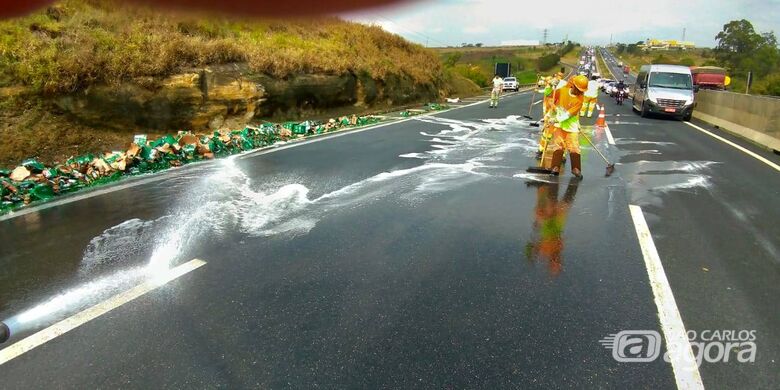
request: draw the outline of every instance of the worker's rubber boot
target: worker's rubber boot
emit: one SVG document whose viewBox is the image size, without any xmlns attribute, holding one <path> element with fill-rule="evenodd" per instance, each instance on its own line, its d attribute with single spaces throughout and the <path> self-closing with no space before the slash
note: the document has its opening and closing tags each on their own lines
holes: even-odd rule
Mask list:
<svg viewBox="0 0 780 390">
<path fill-rule="evenodd" d="M 573 175 L 579 179 L 583 179 L 583 176 L 581 172 L 581 155 L 578 153 L 570 153 L 571 163 L 571 171 Z"/>
<path fill-rule="evenodd" d="M 551 164 L 552 175 L 557 176 L 559 175 L 562 162 L 563 158 L 564 150 L 556 150 L 553 154 Z"/>
</svg>

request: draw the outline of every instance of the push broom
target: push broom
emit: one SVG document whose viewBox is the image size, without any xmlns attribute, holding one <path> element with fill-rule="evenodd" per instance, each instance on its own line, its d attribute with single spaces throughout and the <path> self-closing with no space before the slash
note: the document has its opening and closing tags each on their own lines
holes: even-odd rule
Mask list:
<svg viewBox="0 0 780 390">
<path fill-rule="evenodd" d="M 525 118 L 532 121 L 529 126 L 535 127 L 539 127 L 540 125 L 539 121 L 533 121 L 533 119 L 531 115 L 534 101 L 535 97 L 536 89 L 538 86 L 539 82 L 539 78 L 537 78 L 537 81 L 535 85 L 532 90 L 532 95 L 529 106 L 529 111 L 528 115 L 521 115 Z"/>
<path fill-rule="evenodd" d="M 538 166 L 530 167 L 526 171 L 530 173 L 547 174 L 553 174 L 552 168 L 544 168 L 543 166 L 548 147 L 549 139 L 543 136 L 543 140 L 544 142 L 543 146 L 542 155 Z M 544 132 L 544 130 L 541 131 Z"/>
<path fill-rule="evenodd" d="M 608 177 L 614 172 L 615 168 L 615 164 L 610 162 L 604 155 L 593 143 L 587 135 L 586 136 L 583 132 L 579 132 L 597 152 L 606 163 L 607 164 L 606 169 L 605 176 Z"/>
</svg>

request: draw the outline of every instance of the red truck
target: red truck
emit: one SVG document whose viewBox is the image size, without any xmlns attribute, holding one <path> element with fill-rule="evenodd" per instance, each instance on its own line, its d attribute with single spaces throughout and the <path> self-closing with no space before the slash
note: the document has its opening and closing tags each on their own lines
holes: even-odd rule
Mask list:
<svg viewBox="0 0 780 390">
<path fill-rule="evenodd" d="M 693 79 L 693 84 L 702 89 L 707 89 L 724 90 L 728 83 L 725 69 L 719 67 L 709 66 L 704 66 L 700 67 L 691 67 L 691 71 Z"/>
</svg>

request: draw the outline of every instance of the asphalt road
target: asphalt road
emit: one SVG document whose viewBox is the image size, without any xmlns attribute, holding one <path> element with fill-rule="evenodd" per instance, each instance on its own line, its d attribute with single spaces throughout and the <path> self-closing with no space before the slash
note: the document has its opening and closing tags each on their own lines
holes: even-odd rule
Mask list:
<svg viewBox="0 0 780 390">
<path fill-rule="evenodd" d="M 676 378 L 671 366 L 660 359 L 646 363 L 619 363 L 598 341 L 611 334 L 632 329 L 663 331 L 628 205 L 641 205 L 687 329 L 756 329 L 758 353 L 754 363 L 703 363 L 700 372 L 708 388 L 776 388 L 780 324 L 776 311 L 780 209 L 772 205 L 780 191 L 780 175 L 771 167 L 678 121 L 640 117 L 607 101 L 608 122 L 617 145 L 609 145 L 605 131 L 596 131 L 593 141 L 618 163 L 615 176 L 604 177 L 604 163 L 587 147 L 584 152 L 584 181 L 529 175 L 538 130 L 517 115 L 528 112 L 530 92 L 504 98 L 498 109 L 488 109 L 487 102 L 271 152 L 257 153 L 179 170 L 160 179 L 2 221 L 0 235 L 13 245 L 0 247 L 0 318 L 11 325 L 13 335 L 6 348 L 53 324 L 152 279 L 156 273 L 198 257 L 207 264 L 0 365 L 3 388 L 576 388 L 674 388 Z M 778 164 L 779 157 L 744 145 Z"/>
<path fill-rule="evenodd" d="M 615 80 L 622 78 L 626 84 L 630 85 L 635 83 L 636 79 L 636 76 L 629 73 L 629 74 L 624 73 L 622 67 L 618 66 L 620 59 L 610 52 L 603 48 L 597 50 L 599 50 L 605 63 L 609 69 L 605 71 L 602 77 L 609 78 Z"/>
</svg>

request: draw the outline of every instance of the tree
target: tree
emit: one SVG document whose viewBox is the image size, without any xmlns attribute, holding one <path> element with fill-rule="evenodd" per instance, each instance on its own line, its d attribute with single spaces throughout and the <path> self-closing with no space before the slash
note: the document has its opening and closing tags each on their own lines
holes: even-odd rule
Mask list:
<svg viewBox="0 0 780 390">
<path fill-rule="evenodd" d="M 778 63 L 780 63 L 780 54 L 776 46 L 762 45 L 752 53 L 742 58 L 739 62 L 738 69 L 753 71 L 756 77 L 762 77 L 771 73 L 772 71 L 777 70 Z"/>
<path fill-rule="evenodd" d="M 730 65 L 734 68 L 739 68 L 740 63 L 743 58 L 756 50 L 766 40 L 760 34 L 756 33 L 753 26 L 749 21 L 743 19 L 729 22 L 723 26 L 723 30 L 716 35 L 716 39 L 718 43 L 715 50 L 719 58 Z"/>
<path fill-rule="evenodd" d="M 760 83 L 756 89 L 758 93 L 759 92 L 766 95 L 780 96 L 780 73 L 775 73 L 764 80 Z"/>
<path fill-rule="evenodd" d="M 745 74 L 749 71 L 753 71 L 754 77 L 760 78 L 779 71 L 780 53 L 776 36 L 771 32 L 760 34 L 756 32 L 749 21 L 743 19 L 730 22 L 723 27 L 723 31 L 717 34 L 718 45 L 714 51 L 717 58 L 727 65 L 734 74 Z"/>
<path fill-rule="evenodd" d="M 482 47 L 483 45 L 483 43 L 476 43 L 475 46 L 478 47 Z"/>
</svg>

